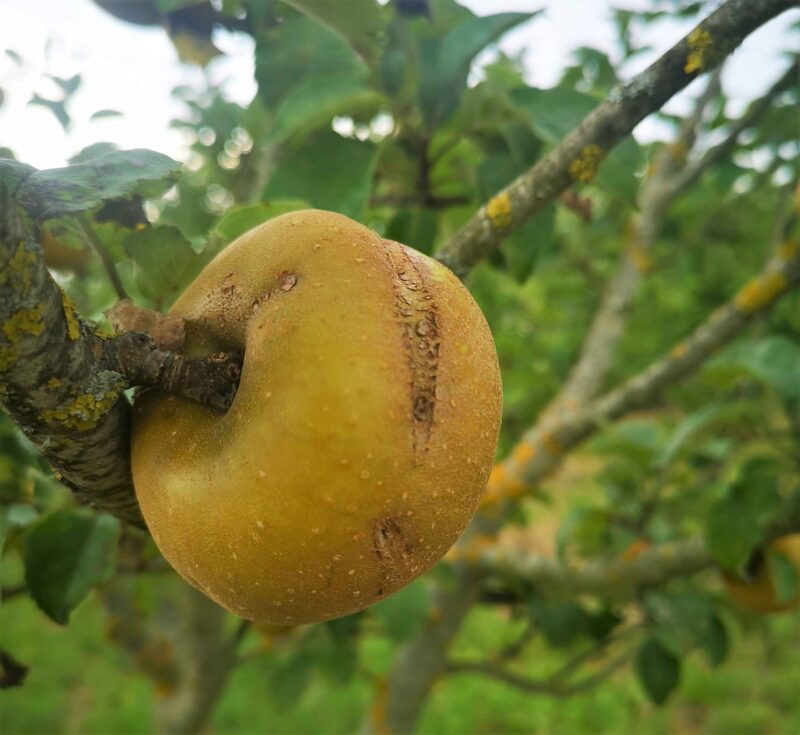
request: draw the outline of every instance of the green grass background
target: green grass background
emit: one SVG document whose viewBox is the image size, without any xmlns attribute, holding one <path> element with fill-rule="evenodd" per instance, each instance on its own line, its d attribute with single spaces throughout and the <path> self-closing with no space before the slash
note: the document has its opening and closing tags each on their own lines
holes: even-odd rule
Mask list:
<svg viewBox="0 0 800 735">
<path fill-rule="evenodd" d="M 450 677 L 437 684 L 419 729 L 422 735 L 454 735 L 512 733 L 581 734 L 585 733 L 644 734 L 706 733 L 724 735 L 797 735 L 800 731 L 800 614 L 755 618 L 746 638 L 734 629 L 731 656 L 721 667 L 711 670 L 698 654 L 688 659 L 679 689 L 664 708 L 656 708 L 648 703 L 628 668 L 593 692 L 567 701 L 527 695 L 488 679 L 465 675 Z M 134 670 L 128 655 L 105 639 L 105 615 L 93 596 L 77 609 L 67 629 L 48 621 L 26 597 L 18 597 L 0 607 L 0 645 L 31 667 L 25 686 L 0 692 L 0 731 L 5 735 L 61 733 L 72 735 L 117 735 L 152 732 L 153 686 Z M 265 653 L 248 657 L 235 672 L 213 718 L 212 732 L 222 735 L 355 733 L 374 693 L 368 677 L 359 676 L 342 686 L 335 686 L 317 675 L 294 706 L 280 708 L 267 693 L 273 656 Z M 498 612 L 480 609 L 471 616 L 457 647 L 460 656 L 476 656 L 508 637 L 508 626 Z M 365 634 L 359 653 L 361 670 L 375 672 L 387 670 L 393 649 L 385 638 Z M 564 656 L 534 642 L 526 655 L 524 666 L 531 675 L 541 675 L 558 666 Z M 259 651 L 258 633 L 251 633 L 244 650 Z"/>
</svg>

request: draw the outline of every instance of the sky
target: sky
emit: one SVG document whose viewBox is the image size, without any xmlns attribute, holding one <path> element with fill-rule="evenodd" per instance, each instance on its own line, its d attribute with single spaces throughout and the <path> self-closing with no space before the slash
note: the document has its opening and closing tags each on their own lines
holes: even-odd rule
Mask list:
<svg viewBox="0 0 800 735">
<path fill-rule="evenodd" d="M 163 29 L 136 26 L 117 20 L 87 0 L 0 0 L 0 49 L 15 51 L 25 61 L 21 67 L 7 53 L 0 53 L 0 86 L 5 100 L 0 108 L 0 146 L 12 148 L 18 159 L 40 168 L 61 166 L 76 152 L 94 142 L 111 141 L 123 148 L 143 147 L 156 150 L 180 160 L 186 157 L 187 142 L 180 131 L 169 128 L 170 120 L 182 115 L 182 105 L 171 96 L 171 90 L 180 84 L 201 85 L 204 71 L 181 64 Z M 576 47 L 590 45 L 618 55 L 611 17 L 612 7 L 637 8 L 654 7 L 648 0 L 538 0 L 461 0 L 477 14 L 544 9 L 544 15 L 506 35 L 500 46 L 513 55 L 523 51 L 528 82 L 545 88 L 555 82 Z M 749 37 L 726 64 L 722 85 L 731 97 L 731 115 L 738 112 L 780 75 L 785 64 L 779 53 L 793 47 L 789 27 L 800 18 L 800 11 L 794 10 L 768 23 Z M 228 98 L 246 105 L 257 91 L 253 77 L 253 40 L 246 35 L 221 32 L 213 40 L 227 55 L 212 61 L 205 73 L 215 82 L 223 82 Z M 638 72 L 689 31 L 693 22 L 669 22 L 659 24 L 637 39 L 653 48 L 622 68 L 626 79 Z M 67 78 L 79 72 L 84 78 L 69 107 L 73 121 L 67 134 L 48 109 L 28 103 L 33 95 L 56 96 L 57 88 L 46 74 Z M 640 140 L 654 139 L 665 132 L 653 119 L 645 120 L 634 132 Z M 682 112 L 702 82 L 697 81 L 668 105 L 668 111 Z M 103 109 L 116 109 L 123 115 L 91 120 L 92 114 Z M 709 12 L 720 3 L 708 2 Z"/>
</svg>

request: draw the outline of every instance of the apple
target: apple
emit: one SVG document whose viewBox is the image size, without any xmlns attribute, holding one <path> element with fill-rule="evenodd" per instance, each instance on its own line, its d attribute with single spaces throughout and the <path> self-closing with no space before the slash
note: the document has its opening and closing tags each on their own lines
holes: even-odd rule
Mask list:
<svg viewBox="0 0 800 735">
<path fill-rule="evenodd" d="M 137 497 L 153 538 L 170 564 L 192 584 L 236 615 L 266 623 L 292 625 L 344 616 L 387 597 L 430 568 L 451 546 L 473 516 L 493 463 L 501 416 L 501 382 L 493 339 L 479 308 L 459 279 L 437 261 L 378 235 L 344 216 L 313 209 L 278 216 L 240 237 L 212 260 L 170 310 L 186 321 L 186 353 L 195 356 L 234 350 L 243 354 L 242 376 L 234 402 L 224 415 L 154 388 L 135 399 L 132 438 L 132 468 Z"/>
</svg>

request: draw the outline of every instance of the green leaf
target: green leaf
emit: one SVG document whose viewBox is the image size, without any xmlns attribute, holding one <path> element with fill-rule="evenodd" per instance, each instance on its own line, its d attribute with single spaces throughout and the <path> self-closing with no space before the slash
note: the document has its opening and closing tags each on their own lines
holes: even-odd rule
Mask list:
<svg viewBox="0 0 800 735">
<path fill-rule="evenodd" d="M 590 622 L 588 613 L 577 603 L 570 601 L 546 601 L 534 603 L 533 615 L 542 632 L 550 645 L 556 647 L 566 646 L 588 631 Z"/>
<path fill-rule="evenodd" d="M 85 597 L 94 586 L 108 580 L 114 571 L 120 524 L 115 517 L 83 510 L 62 510 L 47 516 L 28 533 L 25 548 L 25 577 L 29 592 L 40 608 L 52 619 L 61 624 L 67 624 L 71 612 Z"/>
<path fill-rule="evenodd" d="M 727 659 L 730 647 L 730 643 L 727 629 L 718 615 L 713 614 L 711 618 L 706 638 L 701 642 L 711 667 L 716 667 L 720 665 Z"/>
<path fill-rule="evenodd" d="M 310 208 L 306 202 L 299 200 L 276 200 L 271 202 L 237 207 L 230 210 L 223 216 L 215 226 L 214 230 L 226 243 L 232 241 L 251 229 L 279 215 L 293 211 Z"/>
<path fill-rule="evenodd" d="M 500 249 L 510 274 L 520 283 L 524 283 L 535 269 L 542 258 L 555 250 L 555 205 L 551 203 L 538 213 L 535 219 L 530 220 L 511 235 L 503 240 L 500 245 Z"/>
<path fill-rule="evenodd" d="M 487 46 L 496 41 L 509 30 L 534 17 L 538 13 L 503 13 L 487 16 L 471 16 L 461 22 L 439 39 L 423 39 L 421 48 L 422 76 L 419 92 L 419 102 L 429 127 L 433 128 L 453 112 L 458 105 L 461 94 L 465 91 L 467 79 L 473 59 Z"/>
<path fill-rule="evenodd" d="M 705 537 L 710 552 L 721 566 L 730 570 L 737 570 L 743 566 L 762 539 L 767 525 L 780 505 L 777 468 L 772 458 L 753 458 L 744 465 L 735 481 L 728 489 L 726 496 L 713 504 L 709 511 L 706 521 Z"/>
<path fill-rule="evenodd" d="M 103 154 L 110 153 L 118 150 L 117 145 L 111 142 L 104 141 L 91 144 L 82 149 L 77 153 L 68 159 L 68 164 L 76 164 L 86 162 Z"/>
<path fill-rule="evenodd" d="M 373 0 L 339 0 L 333 3 L 328 0 L 284 0 L 284 2 L 333 30 L 348 42 L 368 63 L 373 64 L 376 60 L 388 17 L 387 10 Z"/>
<path fill-rule="evenodd" d="M 659 591 L 648 594 L 646 601 L 648 611 L 656 624 L 655 636 L 662 645 L 678 656 L 683 656 L 698 646 L 702 646 L 709 637 L 714 613 L 710 597 L 689 593 L 669 594 Z"/>
<path fill-rule="evenodd" d="M 0 192 L 6 192 L 10 196 L 15 196 L 25 181 L 36 172 L 36 169 L 26 164 L 10 159 L 0 158 Z"/>
<path fill-rule="evenodd" d="M 37 94 L 35 94 L 27 104 L 44 107 L 51 111 L 65 131 L 69 128 L 70 118 L 66 110 L 64 100 L 52 100 L 44 98 Z"/>
<path fill-rule="evenodd" d="M 371 143 L 344 138 L 329 129 L 317 135 L 289 153 L 276 167 L 262 194 L 262 198 L 268 200 L 302 199 L 309 202 L 312 206 L 342 213 L 356 219 L 361 218 L 369 196 L 376 159 L 377 147 Z"/>
<path fill-rule="evenodd" d="M 96 120 L 106 118 L 114 117 L 118 117 L 122 116 L 122 113 L 116 110 L 112 109 L 102 109 L 95 112 L 90 116 L 90 120 Z"/>
<path fill-rule="evenodd" d="M 771 550 L 767 553 L 767 561 L 769 577 L 774 584 L 776 603 L 785 604 L 795 599 L 800 588 L 797 572 L 791 559 L 777 551 Z"/>
<path fill-rule="evenodd" d="M 649 698 L 656 704 L 663 704 L 678 684 L 680 679 L 680 660 L 667 650 L 654 638 L 650 638 L 641 645 L 637 654 L 635 665 L 637 674 Z"/>
<path fill-rule="evenodd" d="M 370 607 L 370 613 L 380 620 L 384 628 L 390 637 L 399 641 L 406 640 L 414 636 L 424 623 L 427 615 L 430 603 L 428 588 L 424 581 L 418 579 L 386 599 Z"/>
<path fill-rule="evenodd" d="M 669 466 L 686 444 L 719 415 L 723 407 L 719 404 L 711 404 L 691 414 L 681 421 L 675 429 L 666 444 L 661 447 L 653 463 L 662 469 Z"/>
<path fill-rule="evenodd" d="M 37 171 L 27 178 L 18 193 L 18 200 L 32 216 L 40 220 L 50 219 L 66 214 L 93 209 L 104 201 L 135 193 L 146 197 L 160 194 L 172 185 L 179 167 L 178 163 L 160 153 L 142 149 L 115 151 L 97 155 L 82 163 L 62 168 Z"/>
<path fill-rule="evenodd" d="M 371 107 L 377 112 L 381 98 L 367 88 L 362 74 L 348 78 L 340 75 L 334 78 L 321 76 L 306 80 L 296 86 L 282 102 L 278 108 L 273 126 L 269 133 L 269 140 L 274 143 L 282 142 L 294 135 L 301 134 L 321 125 L 328 125 L 336 115 L 356 115 Z"/>
<path fill-rule="evenodd" d="M 64 93 L 64 97 L 65 101 L 75 93 L 82 82 L 80 73 L 68 78 L 63 78 L 51 75 L 48 76 L 61 88 Z"/>
<path fill-rule="evenodd" d="M 267 692 L 275 708 L 281 711 L 287 711 L 296 705 L 306 690 L 310 679 L 312 660 L 301 652 L 277 663 L 270 673 L 267 684 Z"/>
<path fill-rule="evenodd" d="M 389 222 L 386 229 L 385 237 L 405 244 L 420 252 L 428 254 L 432 252 L 436 237 L 437 229 L 437 219 L 435 213 L 429 209 L 421 207 L 399 209 Z"/>
<path fill-rule="evenodd" d="M 526 113 L 535 131 L 544 140 L 552 144 L 557 143 L 576 127 L 598 105 L 598 100 L 593 97 L 566 87 L 554 87 L 549 89 L 525 88 L 514 90 L 510 93 L 511 100 Z"/>
<path fill-rule="evenodd" d="M 783 336 L 771 336 L 762 339 L 741 355 L 740 363 L 771 387 L 786 401 L 800 401 L 800 345 L 795 341 Z"/>
<path fill-rule="evenodd" d="M 209 259 L 209 253 L 198 254 L 178 228 L 171 226 L 151 227 L 134 233 L 126 240 L 125 247 L 133 261 L 136 284 L 144 296 L 163 306 L 172 302 L 197 275 Z"/>
<path fill-rule="evenodd" d="M 363 62 L 339 35 L 320 24 L 301 15 L 288 15 L 280 25 L 263 30 L 256 39 L 256 65 L 255 74 L 259 89 L 259 96 L 268 109 L 274 110 L 307 80 L 316 80 L 317 85 L 326 82 L 337 86 L 340 80 L 353 80 L 367 77 L 367 69 Z"/>
</svg>

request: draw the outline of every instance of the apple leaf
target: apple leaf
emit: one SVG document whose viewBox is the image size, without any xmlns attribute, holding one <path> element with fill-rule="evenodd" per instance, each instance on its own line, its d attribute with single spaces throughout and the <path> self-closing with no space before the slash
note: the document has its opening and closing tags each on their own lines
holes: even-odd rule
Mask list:
<svg viewBox="0 0 800 735">
<path fill-rule="evenodd" d="M 57 623 L 66 624 L 72 611 L 85 597 L 94 586 L 110 579 L 115 567 L 117 542 L 120 530 L 120 522 L 112 516 L 83 510 L 62 510 L 49 515 L 31 529 L 27 536 L 24 555 L 26 583 L 31 596 L 43 612 Z"/>
<path fill-rule="evenodd" d="M 112 151 L 95 156 L 81 163 L 62 168 L 37 171 L 28 177 L 18 191 L 17 198 L 21 205 L 36 219 L 45 220 L 72 213 L 94 209 L 106 200 L 119 198 L 134 193 L 149 197 L 160 194 L 172 185 L 180 165 L 164 154 L 142 149 Z"/>
<path fill-rule="evenodd" d="M 359 220 L 368 200 L 378 149 L 373 143 L 341 137 L 330 129 L 317 135 L 289 153 L 276 167 L 262 194 L 262 199 L 305 199 L 311 206 L 338 212 Z"/>
<path fill-rule="evenodd" d="M 367 63 L 374 63 L 378 54 L 387 20 L 387 10 L 373 0 L 346 0 L 333 3 L 328 0 L 284 0 L 285 3 L 336 32 L 352 46 Z"/>
<path fill-rule="evenodd" d="M 679 683 L 681 666 L 680 660 L 676 657 L 654 638 L 649 638 L 640 646 L 636 659 L 635 666 L 638 677 L 651 701 L 658 705 L 663 704 Z"/>
</svg>

